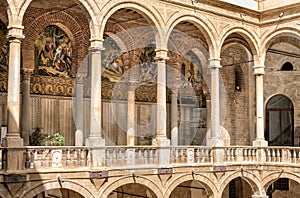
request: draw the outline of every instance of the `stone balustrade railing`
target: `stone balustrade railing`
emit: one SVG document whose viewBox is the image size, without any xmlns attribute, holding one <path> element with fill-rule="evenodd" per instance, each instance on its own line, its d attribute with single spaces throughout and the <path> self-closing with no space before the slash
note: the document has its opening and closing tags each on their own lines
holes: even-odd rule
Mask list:
<svg viewBox="0 0 300 198">
<path fill-rule="evenodd" d="M 1 170 L 5 170 L 7 165 L 6 158 L 6 153 L 12 150 L 17 150 L 23 153 L 23 169 L 28 171 L 58 169 L 87 169 L 94 168 L 109 169 L 140 168 L 151 168 L 183 166 L 197 166 L 201 165 L 206 166 L 214 166 L 217 158 L 219 158 L 218 165 L 259 164 L 288 164 L 296 166 L 300 166 L 300 147 L 260 147 L 242 146 L 220 147 L 194 146 L 175 146 L 167 147 L 137 146 L 128 147 L 124 146 L 90 147 L 77 147 L 73 146 L 51 147 L 47 146 L 39 147 L 27 147 L 16 148 L 0 148 L 0 166 Z"/>
</svg>

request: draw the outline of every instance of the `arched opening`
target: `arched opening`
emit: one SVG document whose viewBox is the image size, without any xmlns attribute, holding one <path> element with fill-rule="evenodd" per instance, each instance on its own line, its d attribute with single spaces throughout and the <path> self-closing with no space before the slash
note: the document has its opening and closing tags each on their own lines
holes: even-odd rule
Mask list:
<svg viewBox="0 0 300 198">
<path fill-rule="evenodd" d="M 293 71 L 294 68 L 292 64 L 293 63 L 287 62 L 283 64 L 281 68 L 282 71 Z"/>
<path fill-rule="evenodd" d="M 174 189 L 170 195 L 170 198 L 178 198 L 182 197 L 191 198 L 207 198 L 208 196 L 207 191 L 205 188 L 199 181 L 195 180 L 189 180 L 191 181 L 187 181 L 180 184 Z"/>
<path fill-rule="evenodd" d="M 188 21 L 182 21 L 176 25 L 170 34 L 168 42 L 168 58 L 169 56 L 168 66 L 172 67 L 167 77 L 168 81 L 167 83 L 172 92 L 168 96 L 171 108 L 172 104 L 176 103 L 178 107 L 175 111 L 170 108 L 169 115 L 171 122 L 171 130 L 176 133 L 171 134 L 172 138 L 171 138 L 173 145 L 201 145 L 205 144 L 205 139 L 207 128 L 207 124 L 209 119 L 207 109 L 210 98 L 208 89 L 209 77 L 207 72 L 208 52 L 208 45 L 205 37 L 198 26 L 196 22 Z"/>
<path fill-rule="evenodd" d="M 222 195 L 222 198 L 242 198 L 240 197 L 247 198 L 251 198 L 253 194 L 252 189 L 252 188 L 249 183 L 242 178 L 240 177 L 239 177 L 230 181 L 225 188 Z"/>
<path fill-rule="evenodd" d="M 104 34 L 104 45 L 105 49 L 102 53 L 103 68 L 102 77 L 102 107 L 103 111 L 102 120 L 102 126 L 107 145 L 125 145 L 129 144 L 129 139 L 127 143 L 127 130 L 129 125 L 127 111 L 131 111 L 134 134 L 134 145 L 151 145 L 155 134 L 155 110 L 153 107 L 156 102 L 157 72 L 157 67 L 155 59 L 156 53 L 156 38 L 155 40 L 156 29 L 153 25 L 153 21 L 144 13 L 140 10 L 133 8 L 121 8 L 116 11 L 110 16 L 105 25 Z M 128 97 L 131 92 L 135 93 L 131 103 L 134 109 L 128 109 Z"/>
<path fill-rule="evenodd" d="M 254 91 L 255 83 L 253 73 L 254 52 L 251 51 L 251 47 L 245 36 L 239 33 L 232 33 L 224 41 L 221 51 L 221 64 L 222 68 L 220 70 L 221 78 L 220 82 L 224 82 L 220 86 L 220 99 L 222 107 L 221 110 L 221 123 L 225 129 L 229 131 L 230 135 L 230 140 L 232 145 L 250 145 L 254 139 L 252 132 L 255 128 L 255 124 L 253 121 L 254 112 L 255 90 Z"/>
<path fill-rule="evenodd" d="M 273 146 L 294 146 L 294 110 L 293 105 L 290 99 L 287 97 L 283 95 L 278 95 L 274 96 L 268 101 L 266 109 L 266 138 L 268 142 L 268 145 Z"/>
<path fill-rule="evenodd" d="M 63 189 L 55 189 L 47 190 L 38 194 L 39 195 L 37 195 L 32 198 L 52 197 L 59 198 L 84 198 L 83 196 L 76 192 L 72 190 L 68 189 L 61 188 Z"/>
<path fill-rule="evenodd" d="M 57 135 L 64 137 L 64 145 L 75 145 L 75 139 L 74 135 L 76 128 L 73 100 L 73 96 L 75 92 L 76 77 L 80 67 L 84 61 L 88 53 L 90 34 L 89 22 L 91 18 L 88 12 L 80 2 L 75 0 L 57 1 L 58 0 L 44 2 L 39 0 L 33 0 L 27 7 L 23 17 L 24 33 L 26 36 L 22 41 L 22 68 L 24 72 L 22 91 L 22 137 L 26 146 L 30 143 L 29 139 L 33 137 L 32 133 L 40 131 L 41 137 L 46 135 L 52 139 Z M 39 145 L 50 145 L 40 140 Z M 87 131 L 87 126 L 83 131 Z M 30 144 L 34 146 L 37 144 Z"/>
<path fill-rule="evenodd" d="M 299 183 L 291 179 L 285 178 L 280 178 L 270 184 L 267 189 L 266 193 L 269 198 L 280 198 L 284 197 L 295 198 L 299 197 Z"/>
<path fill-rule="evenodd" d="M 126 184 L 119 187 L 112 191 L 108 196 L 108 198 L 157 198 L 157 197 L 153 191 L 149 188 L 147 186 L 135 183 L 131 183 L 133 184 Z"/>
</svg>

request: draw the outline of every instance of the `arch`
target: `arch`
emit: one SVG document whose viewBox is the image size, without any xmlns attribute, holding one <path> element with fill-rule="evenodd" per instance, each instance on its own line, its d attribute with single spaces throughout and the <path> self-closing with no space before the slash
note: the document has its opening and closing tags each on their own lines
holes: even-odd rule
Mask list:
<svg viewBox="0 0 300 198">
<path fill-rule="evenodd" d="M 243 37 L 246 40 L 250 47 L 251 52 L 254 58 L 259 54 L 259 44 L 258 46 L 259 41 L 258 36 L 252 33 L 248 30 L 242 27 L 231 27 L 227 29 L 226 29 L 223 31 L 219 46 L 222 48 L 224 44 L 226 39 L 231 35 L 234 33 L 236 33 Z M 221 53 L 221 48 L 220 51 Z"/>
<path fill-rule="evenodd" d="M 111 32 L 105 32 L 106 35 L 108 35 L 108 37 L 112 38 L 117 44 L 121 50 L 122 53 L 127 52 L 127 47 L 126 45 L 119 36 Z"/>
<path fill-rule="evenodd" d="M 109 194 L 119 187 L 124 186 L 122 185 L 134 183 L 140 184 L 147 187 L 151 190 L 153 191 L 153 192 L 157 197 L 158 198 L 163 198 L 163 193 L 162 195 L 161 187 L 157 183 L 153 181 L 148 178 L 141 176 L 135 177 L 133 180 L 133 177 L 128 177 L 129 176 L 125 177 L 119 178 L 118 179 L 108 182 L 101 188 L 100 193 L 100 197 L 98 198 L 104 198 L 108 197 Z"/>
<path fill-rule="evenodd" d="M 84 197 L 94 198 L 94 193 L 83 184 L 78 182 L 77 184 L 76 182 L 69 180 L 64 180 L 64 181 L 60 186 L 60 183 L 56 180 L 52 180 L 46 182 L 40 183 L 37 185 L 33 187 L 28 190 L 23 191 L 23 192 L 20 196 L 20 197 L 27 198 L 31 198 L 46 190 L 58 189 L 62 188 L 75 191 L 76 192 Z"/>
<path fill-rule="evenodd" d="M 240 177 L 241 178 L 245 180 L 251 187 L 254 195 L 260 195 L 260 186 L 258 186 L 261 182 L 258 177 L 254 174 L 245 170 L 241 169 L 241 171 L 238 171 L 234 172 L 226 177 L 221 183 L 220 188 L 220 192 L 221 196 L 226 187 L 229 183 L 231 181 L 235 179 Z"/>
<path fill-rule="evenodd" d="M 216 194 L 218 191 L 218 189 L 216 185 L 217 182 L 211 180 L 211 178 L 207 176 L 199 174 L 192 176 L 192 174 L 186 174 L 178 177 L 173 181 L 172 181 L 165 187 L 166 191 L 164 193 L 164 197 L 170 197 L 171 194 L 176 187 L 182 183 L 185 182 L 193 180 L 197 180 L 200 184 L 204 186 L 208 195 L 215 195 L 216 198 Z M 213 176 L 212 178 L 214 178 Z"/>
<path fill-rule="evenodd" d="M 176 26 L 177 25 L 182 22 L 189 22 L 195 25 L 203 34 L 205 38 L 208 45 L 210 57 L 215 57 L 216 55 L 216 36 L 212 33 L 214 32 L 213 30 L 214 28 L 210 25 L 204 22 L 204 20 L 196 16 L 190 15 L 181 15 L 167 23 L 166 27 L 168 27 L 168 30 L 167 30 L 165 42 L 168 42 L 165 44 L 167 47 L 169 40 L 170 36 L 172 32 Z"/>
<path fill-rule="evenodd" d="M 148 22 L 150 25 L 154 25 L 156 33 L 158 33 L 158 38 L 160 39 L 155 42 L 160 43 L 162 43 L 160 41 L 162 38 L 163 32 L 158 28 L 163 26 L 162 20 L 159 13 L 151 7 L 144 6 L 147 4 L 145 2 L 144 4 L 137 2 L 120 2 L 116 3 L 110 3 L 104 6 L 103 10 L 106 10 L 106 12 L 102 14 L 103 16 L 99 22 L 100 26 L 100 37 L 102 38 L 104 34 L 105 27 L 110 17 L 119 10 L 125 8 L 131 9 L 137 12 L 143 16 Z"/>
<path fill-rule="evenodd" d="M 277 30 L 271 32 L 261 39 L 262 41 L 261 45 L 261 49 L 260 53 L 263 59 L 262 59 L 264 63 L 264 61 L 266 54 L 267 51 L 270 46 L 275 39 L 279 37 L 284 36 L 294 37 L 298 39 L 300 39 L 300 30 L 293 28 L 289 28 L 285 27 L 287 28 L 281 28 Z"/>
<path fill-rule="evenodd" d="M 74 18 L 64 12 L 56 13 L 50 15 L 49 13 L 42 15 L 35 20 L 29 25 L 25 27 L 24 32 L 26 36 L 22 44 L 24 47 L 22 51 L 23 55 L 25 53 L 27 55 L 23 57 L 28 60 L 23 62 L 30 65 L 25 67 L 29 68 L 33 66 L 34 56 L 33 52 L 36 38 L 38 34 L 48 26 L 51 25 L 55 25 L 64 30 L 69 37 L 73 46 L 79 46 L 81 47 L 74 48 L 74 52 L 72 56 L 78 62 L 74 62 L 74 65 L 77 66 L 84 60 L 85 56 L 88 52 L 88 48 L 89 40 L 88 36 L 85 37 L 84 30 L 89 36 L 89 31 L 82 28 Z M 70 27 L 74 27 L 71 30 Z"/>
<path fill-rule="evenodd" d="M 99 13 L 98 7 L 94 1 L 90 0 L 74 0 L 80 3 L 86 10 L 89 14 L 91 19 L 91 23 L 92 23 L 91 27 L 95 26 L 99 26 L 98 25 L 96 18 L 98 12 Z M 19 11 L 18 16 L 19 16 L 21 21 L 23 21 L 23 19 L 24 15 L 30 4 L 30 3 L 35 0 L 25 0 L 21 6 Z"/>
<path fill-rule="evenodd" d="M 275 181 L 280 178 L 285 178 L 296 181 L 296 182 L 300 184 L 300 175 L 299 175 L 296 173 L 283 171 L 284 169 L 284 167 L 282 167 L 282 170 L 276 171 L 273 172 L 265 176 L 262 180 L 262 187 L 265 189 L 267 189 L 269 185 Z"/>
</svg>

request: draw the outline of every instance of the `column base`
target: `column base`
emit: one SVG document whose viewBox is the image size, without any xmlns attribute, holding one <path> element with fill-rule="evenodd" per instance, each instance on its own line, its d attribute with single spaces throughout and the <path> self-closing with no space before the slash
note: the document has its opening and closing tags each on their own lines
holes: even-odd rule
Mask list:
<svg viewBox="0 0 300 198">
<path fill-rule="evenodd" d="M 105 148 L 101 148 L 93 149 L 93 147 L 104 147 L 105 145 L 105 139 L 99 136 L 91 136 L 86 139 L 86 146 L 90 146 L 91 147 L 90 151 L 92 155 L 91 162 L 91 166 L 92 168 L 96 168 L 103 167 L 105 164 Z"/>
<path fill-rule="evenodd" d="M 90 136 L 86 139 L 85 144 L 86 146 L 95 147 L 100 147 L 105 146 L 105 139 L 104 139 L 100 136 Z"/>
<path fill-rule="evenodd" d="M 23 170 L 23 156 L 24 158 L 23 151 L 25 150 L 13 149 L 8 149 L 7 153 L 6 154 L 6 164 L 4 164 L 4 167 L 8 173 L 13 172 L 11 173 L 22 172 Z M 22 147 L 23 145 L 23 139 L 19 137 L 5 137 L 3 140 L 3 146 L 6 147 L 10 148 L 11 147 Z"/>
<path fill-rule="evenodd" d="M 257 140 L 253 141 L 253 146 L 256 147 L 267 147 L 268 145 L 268 141 L 262 140 Z"/>
<path fill-rule="evenodd" d="M 2 143 L 4 147 L 22 147 L 24 145 L 23 140 L 21 137 L 5 137 L 4 139 L 3 137 Z"/>
<path fill-rule="evenodd" d="M 83 134 L 82 130 L 76 130 L 75 135 L 75 146 L 83 146 L 84 141 L 83 138 Z"/>
<path fill-rule="evenodd" d="M 171 146 L 170 145 L 170 139 L 168 139 L 165 137 L 158 137 L 154 139 L 153 138 L 152 145 L 152 146 L 161 147 Z"/>
<path fill-rule="evenodd" d="M 155 139 L 153 139 L 152 146 L 157 147 L 159 147 L 158 150 L 157 149 L 159 160 L 158 158 L 158 163 L 160 167 L 168 167 L 170 164 L 170 148 L 168 148 L 170 145 L 170 140 L 165 137 L 158 137 Z"/>
<path fill-rule="evenodd" d="M 212 138 L 208 140 L 207 145 L 207 146 L 216 147 L 223 147 L 224 145 L 224 141 L 222 139 Z"/>
</svg>

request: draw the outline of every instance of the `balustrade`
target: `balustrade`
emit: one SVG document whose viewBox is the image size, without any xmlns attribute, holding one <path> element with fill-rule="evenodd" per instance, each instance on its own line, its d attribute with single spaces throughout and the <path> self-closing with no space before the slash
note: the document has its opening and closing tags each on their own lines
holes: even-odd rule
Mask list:
<svg viewBox="0 0 300 198">
<path fill-rule="evenodd" d="M 173 146 L 163 147 L 141 146 L 134 146 L 130 147 L 126 146 L 89 147 L 76 147 L 72 146 L 54 147 L 49 146 L 39 147 L 30 147 L 11 148 L 0 147 L 0 170 L 6 170 L 6 154 L 12 150 L 23 150 L 23 169 L 30 171 L 38 170 L 77 169 L 101 168 L 112 169 L 139 168 L 158 168 L 162 165 L 159 163 L 160 159 L 167 156 L 160 156 L 159 149 L 169 149 L 170 156 L 166 157 L 170 159 L 170 166 L 213 166 L 215 161 L 213 153 L 217 151 L 221 151 L 221 165 L 226 165 L 268 164 L 288 164 L 295 166 L 300 164 L 300 147 L 260 147 L 242 146 L 220 147 L 192 146 Z"/>
</svg>

